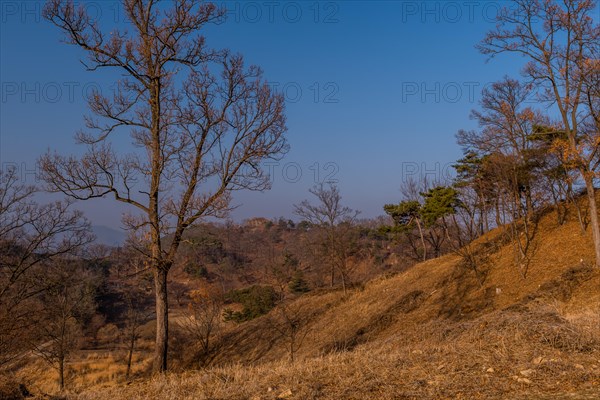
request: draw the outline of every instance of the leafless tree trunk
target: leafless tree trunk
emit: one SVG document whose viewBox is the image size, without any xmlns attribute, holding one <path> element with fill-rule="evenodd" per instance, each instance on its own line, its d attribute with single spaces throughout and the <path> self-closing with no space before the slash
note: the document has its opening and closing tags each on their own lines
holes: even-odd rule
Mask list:
<svg viewBox="0 0 600 400">
<path fill-rule="evenodd" d="M 134 335 L 131 335 L 129 339 L 128 348 L 126 369 L 125 378 L 126 381 L 129 382 L 131 374 L 131 370 L 133 355 L 135 348 L 136 339 Z"/>
<path fill-rule="evenodd" d="M 164 371 L 167 369 L 168 319 L 168 306 L 167 283 L 167 270 L 163 268 L 155 268 L 154 271 L 155 293 L 156 305 L 156 343 L 154 353 L 154 371 Z"/>
<path fill-rule="evenodd" d="M 418 229 L 420 239 L 423 251 L 423 260 L 424 262 L 427 258 L 427 249 L 426 245 L 423 231 L 420 218 L 415 218 L 415 219 Z"/>
<path fill-rule="evenodd" d="M 133 355 L 135 351 L 136 343 L 139 338 L 139 330 L 146 317 L 144 312 L 140 309 L 138 303 L 140 300 L 129 294 L 125 294 L 127 297 L 126 301 L 127 305 L 127 311 L 125 331 L 125 339 L 127 354 L 125 380 L 130 381 L 131 374 Z"/>
<path fill-rule="evenodd" d="M 600 267 L 600 229 L 595 191 L 593 180 L 593 174 L 591 171 L 582 172 L 584 176 L 588 201 L 590 217 L 590 225 L 592 230 L 592 234 L 596 256 L 596 265 Z"/>
<path fill-rule="evenodd" d="M 154 315 L 149 307 L 151 300 L 150 294 L 153 283 L 147 273 L 148 269 L 146 257 L 142 256 L 127 244 L 122 250 L 116 252 L 111 274 L 115 274 L 118 278 L 118 284 L 115 290 L 117 295 L 122 299 L 125 311 L 124 320 L 124 326 L 121 332 L 121 340 L 126 354 L 125 358 L 126 364 L 125 381 L 129 381 L 132 374 L 133 360 L 137 342 L 140 336 L 140 328 L 149 319 Z"/>
</svg>

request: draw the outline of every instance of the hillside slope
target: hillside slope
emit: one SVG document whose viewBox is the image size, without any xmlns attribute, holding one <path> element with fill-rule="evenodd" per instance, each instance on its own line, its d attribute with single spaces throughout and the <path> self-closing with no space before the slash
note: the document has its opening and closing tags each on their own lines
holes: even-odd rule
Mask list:
<svg viewBox="0 0 600 400">
<path fill-rule="evenodd" d="M 266 399 L 279 398 L 303 399 L 532 398 L 536 399 L 557 398 L 600 398 L 600 271 L 594 266 L 589 228 L 583 235 L 575 218 L 558 227 L 551 212 L 540 220 L 532 257 L 525 276 L 515 267 L 512 245 L 499 228 L 479 239 L 475 245 L 483 260 L 479 267 L 485 278 L 482 285 L 458 255 L 449 255 L 422 263 L 400 274 L 376 279 L 344 296 L 340 291 L 318 292 L 302 296 L 286 307 L 287 311 L 298 317 L 300 337 L 306 336 L 297 350 L 293 365 L 289 361 L 290 336 L 279 325 L 281 310 L 229 330 L 220 343 L 220 349 L 210 369 L 171 375 L 120 387 L 82 393 L 77 398 L 87 399 L 122 398 Z M 195 365 L 192 349 L 187 364 Z"/>
<path fill-rule="evenodd" d="M 600 311 L 600 272 L 592 266 L 593 252 L 589 231 L 582 235 L 577 222 L 573 221 L 558 227 L 550 214 L 540 221 L 535 250 L 525 278 L 515 267 L 512 244 L 503 239 L 501 230 L 494 231 L 478 240 L 477 247 L 490 250 L 486 262 L 479 267 L 486 275 L 483 285 L 479 284 L 473 271 L 464 267 L 459 255 L 449 255 L 419 264 L 405 272 L 391 277 L 375 279 L 344 298 L 341 292 L 317 293 L 306 295 L 296 300 L 293 306 L 296 312 L 305 315 L 310 333 L 298 352 L 300 357 L 313 357 L 339 350 L 349 350 L 359 345 L 372 342 L 395 340 L 413 330 L 421 330 L 424 323 L 450 324 L 469 321 L 495 313 L 500 314 L 508 310 L 550 307 L 566 319 L 589 314 L 597 315 Z M 267 317 L 242 325 L 227 336 L 224 343 L 232 343 L 220 352 L 217 363 L 247 363 L 259 361 L 273 361 L 285 358 L 288 350 L 283 339 L 273 336 L 271 320 Z"/>
</svg>

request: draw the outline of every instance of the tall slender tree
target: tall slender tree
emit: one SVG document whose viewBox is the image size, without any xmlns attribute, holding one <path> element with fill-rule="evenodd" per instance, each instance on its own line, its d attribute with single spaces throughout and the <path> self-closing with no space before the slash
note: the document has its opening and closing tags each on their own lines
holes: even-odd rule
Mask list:
<svg viewBox="0 0 600 400">
<path fill-rule="evenodd" d="M 114 69 L 116 86 L 111 97 L 96 90 L 89 98 L 88 105 L 93 116 L 85 119 L 86 131 L 77 133 L 77 140 L 88 148 L 81 157 L 48 153 L 41 158 L 41 167 L 49 188 L 82 200 L 109 196 L 132 207 L 132 213 L 124 220 L 128 227 L 147 238 L 147 245 L 143 250 L 154 273 L 156 308 L 156 342 L 154 358 L 154 372 L 164 372 L 167 368 L 168 319 L 167 278 L 185 231 L 197 221 L 208 216 L 222 217 L 230 208 L 231 192 L 242 189 L 261 190 L 269 188 L 270 180 L 261 163 L 266 159 L 279 159 L 287 150 L 283 97 L 273 92 L 263 79 L 261 70 L 255 66 L 245 67 L 242 57 L 225 50 L 209 50 L 200 31 L 208 24 L 222 21 L 224 10 L 212 4 L 194 0 L 175 0 L 166 4 L 153 0 L 121 0 L 128 27 L 127 31 L 114 27 L 104 29 L 82 6 L 77 7 L 72 1 L 49 0 L 44 9 L 44 17 L 64 32 L 64 41 L 81 49 L 88 56 L 84 64 L 89 71 Z M 135 148 L 131 153 L 118 155 L 110 142 L 114 135 L 128 134 Z"/>
</svg>

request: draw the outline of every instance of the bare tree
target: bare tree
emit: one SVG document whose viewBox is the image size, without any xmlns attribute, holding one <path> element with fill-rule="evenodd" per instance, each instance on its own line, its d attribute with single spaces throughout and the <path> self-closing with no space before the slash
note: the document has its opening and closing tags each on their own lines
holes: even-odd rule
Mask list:
<svg viewBox="0 0 600 400">
<path fill-rule="evenodd" d="M 282 303 L 275 311 L 269 315 L 269 320 L 272 326 L 287 342 L 290 363 L 294 363 L 296 354 L 301 347 L 310 331 L 309 323 L 310 321 L 310 316 L 299 301 L 288 304 Z"/>
<path fill-rule="evenodd" d="M 353 220 L 344 222 L 340 224 L 336 227 L 334 246 L 334 260 L 336 269 L 339 273 L 342 283 L 342 288 L 345 295 L 347 293 L 347 289 L 351 281 L 351 275 L 357 266 L 358 261 L 365 256 L 365 250 L 360 248 L 359 239 L 359 232 Z"/>
<path fill-rule="evenodd" d="M 137 342 L 140 337 L 140 331 L 143 324 L 150 315 L 138 306 L 134 297 L 130 296 L 126 297 L 127 309 L 125 319 L 125 324 L 123 332 L 123 340 L 125 344 L 127 353 L 126 360 L 126 365 L 125 380 L 129 382 L 130 381 L 133 357 L 136 347 Z"/>
<path fill-rule="evenodd" d="M 36 191 L 35 187 L 20 183 L 15 170 L 0 172 L 0 366 L 14 359 L 26 348 L 26 337 L 35 321 L 39 304 L 38 297 L 46 288 L 44 280 L 53 261 L 59 257 L 76 254 L 93 240 L 88 223 L 79 211 L 72 211 L 69 202 L 57 202 L 41 205 L 33 200 Z"/>
<path fill-rule="evenodd" d="M 335 273 L 338 268 L 343 257 L 345 262 L 347 261 L 340 252 L 345 252 L 346 248 L 341 246 L 338 238 L 338 234 L 341 229 L 351 225 L 358 215 L 359 212 L 341 204 L 341 196 L 338 189 L 334 184 L 330 183 L 326 186 L 322 183 L 315 186 L 308 191 L 317 198 L 317 204 L 311 204 L 307 199 L 294 206 L 294 213 L 309 222 L 321 228 L 325 232 L 324 245 L 326 249 L 326 257 L 329 264 L 330 272 L 330 284 L 332 288 L 335 283 Z M 345 279 L 344 282 L 344 294 L 346 291 Z"/>
<path fill-rule="evenodd" d="M 585 183 L 590 211 L 592 231 L 596 258 L 596 265 L 600 266 L 600 229 L 595 194 L 594 181 L 600 161 L 598 152 L 600 132 L 596 129 L 585 129 L 586 123 L 598 115 L 597 102 L 586 102 L 586 88 L 593 88 L 588 83 L 588 77 L 598 73 L 597 63 L 600 45 L 600 26 L 594 20 L 594 14 L 597 10 L 597 3 L 592 0 L 514 0 L 515 7 L 505 9 L 497 15 L 498 23 L 496 29 L 489 32 L 479 46 L 480 51 L 492 57 L 507 52 L 520 54 L 528 60 L 524 72 L 539 89 L 540 98 L 556 108 L 560 117 L 560 124 L 557 128 L 565 132 L 567 140 L 562 142 L 565 159 L 578 171 Z"/>
<path fill-rule="evenodd" d="M 110 252 L 110 275 L 117 278 L 111 285 L 112 294 L 110 297 L 119 299 L 117 304 L 110 303 L 122 311 L 119 319 L 123 321 L 122 329 L 116 329 L 116 334 L 111 338 L 114 343 L 120 339 L 122 347 L 125 351 L 125 360 L 126 364 L 125 381 L 129 381 L 131 377 L 133 359 L 137 343 L 141 335 L 141 327 L 153 317 L 151 305 L 152 301 L 152 276 L 149 269 L 146 257 L 138 253 L 129 239 L 122 248 L 114 249 Z"/>
<path fill-rule="evenodd" d="M 168 319 L 167 278 L 186 229 L 205 216 L 223 217 L 229 209 L 232 192 L 239 189 L 264 190 L 270 187 L 269 176 L 261 166 L 264 159 L 279 159 L 287 149 L 283 96 L 271 92 L 258 67 L 245 67 L 242 57 L 226 51 L 209 50 L 199 32 L 207 24 L 222 20 L 225 11 L 212 4 L 193 0 L 178 0 L 160 7 L 155 0 L 122 0 L 122 6 L 131 30 L 123 31 L 116 27 L 104 32 L 83 6 L 76 8 L 72 1 L 50 0 L 44 9 L 44 16 L 64 33 L 66 43 L 77 46 L 88 55 L 86 66 L 89 71 L 112 69 L 118 72 L 118 85 L 111 97 L 97 91 L 90 97 L 88 105 L 94 117 L 85 118 L 87 131 L 76 134 L 78 141 L 87 146 L 87 152 L 79 158 L 47 153 L 41 160 L 41 168 L 50 189 L 83 200 L 110 195 L 117 201 L 130 205 L 134 212 L 125 221 L 130 228 L 146 235 L 148 249 L 143 249 L 154 272 L 157 323 L 154 372 L 164 372 L 167 368 Z M 123 131 L 129 134 L 136 148 L 133 153 L 118 156 L 109 140 Z"/>
<path fill-rule="evenodd" d="M 95 277 L 91 272 L 83 268 L 79 261 L 64 260 L 55 264 L 46 279 L 47 287 L 42 296 L 42 300 L 40 309 L 41 317 L 36 327 L 38 335 L 33 345 L 34 351 L 58 371 L 59 381 L 59 390 L 65 390 L 65 364 L 72 352 L 77 349 L 83 340 L 83 326 L 87 319 L 92 316 L 95 310 L 94 295 L 97 284 Z"/>
<path fill-rule="evenodd" d="M 222 326 L 223 300 L 222 295 L 215 293 L 203 293 L 196 291 L 191 294 L 191 301 L 188 306 L 179 325 L 180 327 L 187 335 L 191 339 L 200 346 L 200 362 L 205 366 L 209 364 L 214 352 L 216 340 L 220 333 Z"/>
</svg>

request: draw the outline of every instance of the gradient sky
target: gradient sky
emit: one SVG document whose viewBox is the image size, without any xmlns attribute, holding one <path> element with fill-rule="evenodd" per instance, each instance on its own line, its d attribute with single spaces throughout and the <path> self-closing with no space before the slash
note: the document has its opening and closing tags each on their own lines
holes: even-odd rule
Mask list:
<svg viewBox="0 0 600 400">
<path fill-rule="evenodd" d="M 269 82 L 285 91 L 291 150 L 279 164 L 272 166 L 273 189 L 264 193 L 239 193 L 234 200 L 241 206 L 231 215 L 236 221 L 253 216 L 292 217 L 292 205 L 309 197 L 308 190 L 318 179 L 332 178 L 337 179 L 345 205 L 361 210 L 364 217 L 382 215 L 382 204 L 400 200 L 399 186 L 407 175 L 419 173 L 432 177 L 450 171 L 449 165 L 462 155 L 453 135 L 460 129 L 472 129 L 477 126 L 469 117 L 470 110 L 476 107 L 481 89 L 486 85 L 507 75 L 518 77 L 525 60 L 509 54 L 489 62 L 474 47 L 494 25 L 493 17 L 506 2 L 481 1 L 313 2 L 258 1 L 254 2 L 218 2 L 228 9 L 228 22 L 206 29 L 207 44 L 216 48 L 226 47 L 245 56 L 246 62 L 261 65 Z M 60 32 L 40 17 L 41 2 L 2 1 L 0 5 L 0 78 L 1 84 L 0 163 L 18 165 L 25 180 L 33 184 L 36 158 L 50 147 L 66 154 L 83 150 L 73 144 L 73 134 L 81 126 L 86 113 L 85 90 L 94 85 L 107 87 L 116 75 L 88 73 L 80 63 L 83 53 L 76 48 L 60 43 Z M 94 224 L 118 227 L 123 209 L 110 200 L 99 200 L 80 205 Z M 107 26 L 124 18 L 115 13 L 118 4 L 110 1 L 82 2 Z"/>
</svg>

